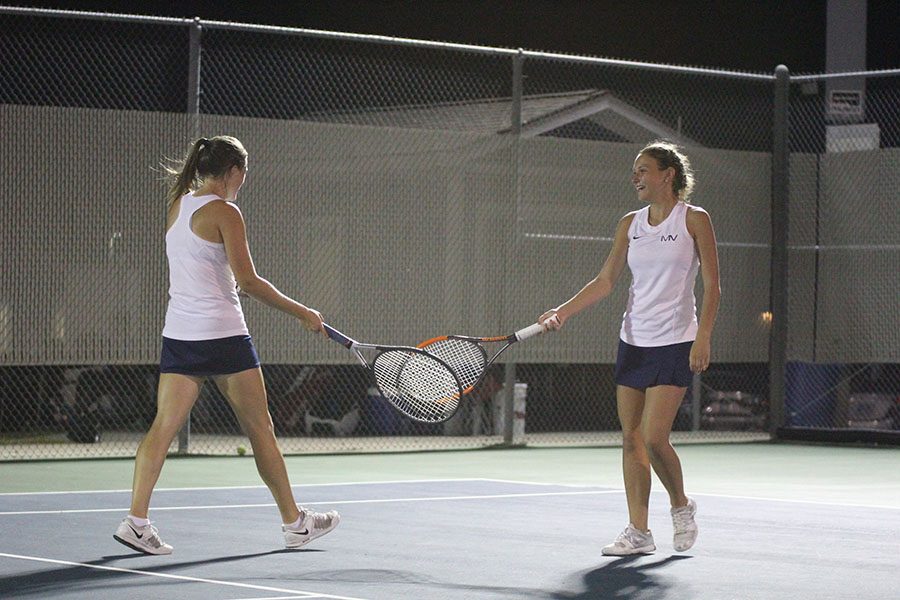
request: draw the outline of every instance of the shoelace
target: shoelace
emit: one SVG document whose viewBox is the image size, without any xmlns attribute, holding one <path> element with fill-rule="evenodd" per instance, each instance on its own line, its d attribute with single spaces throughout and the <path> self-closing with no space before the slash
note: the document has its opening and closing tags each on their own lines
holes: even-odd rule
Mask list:
<svg viewBox="0 0 900 600">
<path fill-rule="evenodd" d="M 674 526 L 677 529 L 686 529 L 689 525 L 692 518 L 692 514 L 688 507 L 683 507 L 682 509 L 678 509 L 672 514 L 673 518 Z"/>
<path fill-rule="evenodd" d="M 639 541 L 643 541 L 639 538 L 640 532 L 636 531 L 638 530 L 628 527 L 620 533 L 616 539 L 616 543 L 621 543 L 626 542 L 632 546 L 636 547 L 640 545 Z"/>
<path fill-rule="evenodd" d="M 162 542 L 158 535 L 158 530 L 155 526 L 149 525 L 149 535 L 146 540 L 149 543 L 158 548 L 162 546 Z"/>
<path fill-rule="evenodd" d="M 324 529 L 330 527 L 332 522 L 332 515 L 327 513 L 320 513 L 303 509 L 302 508 L 304 516 L 307 520 L 311 518 L 313 528 L 318 529 Z"/>
</svg>

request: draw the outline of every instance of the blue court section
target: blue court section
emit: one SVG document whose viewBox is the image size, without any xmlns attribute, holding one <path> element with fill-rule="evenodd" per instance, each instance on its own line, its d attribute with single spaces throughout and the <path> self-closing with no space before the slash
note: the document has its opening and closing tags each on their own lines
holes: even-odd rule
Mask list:
<svg viewBox="0 0 900 600">
<path fill-rule="evenodd" d="M 698 494 L 700 537 L 695 549 L 681 554 L 673 552 L 666 494 L 653 492 L 650 517 L 658 549 L 656 554 L 634 558 L 606 558 L 599 551 L 625 525 L 624 492 L 618 488 L 520 482 L 491 479 L 457 479 L 308 485 L 295 487 L 300 502 L 320 510 L 335 508 L 342 513 L 342 523 L 336 531 L 298 551 L 282 550 L 278 514 L 265 487 L 157 490 L 152 515 L 164 539 L 176 547 L 174 555 L 163 557 L 137 555 L 111 538 L 128 505 L 129 491 L 0 494 L 0 598 L 176 598 L 180 599 L 353 598 L 370 600 L 483 599 L 706 598 L 710 599 L 835 598 L 898 598 L 900 511 L 896 506 L 838 504 L 705 494 Z"/>
</svg>

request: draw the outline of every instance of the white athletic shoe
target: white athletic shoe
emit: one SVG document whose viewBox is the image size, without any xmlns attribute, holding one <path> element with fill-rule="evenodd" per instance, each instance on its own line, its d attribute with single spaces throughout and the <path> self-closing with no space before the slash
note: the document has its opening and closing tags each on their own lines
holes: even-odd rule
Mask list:
<svg viewBox="0 0 900 600">
<path fill-rule="evenodd" d="M 284 535 L 286 548 L 300 548 L 311 541 L 328 533 L 337 527 L 340 521 L 340 515 L 334 510 L 324 513 L 319 513 L 300 507 L 302 518 L 298 528 L 283 524 L 282 528 Z"/>
<path fill-rule="evenodd" d="M 614 542 L 608 545 L 603 547 L 601 551 L 603 555 L 612 556 L 625 556 L 637 554 L 646 554 L 654 552 L 656 548 L 653 539 L 652 532 L 642 532 L 629 523 L 622 533 L 619 534 Z"/>
<path fill-rule="evenodd" d="M 697 506 L 694 500 L 689 498 L 688 504 L 684 507 L 672 508 L 671 513 L 673 521 L 674 532 L 673 541 L 674 549 L 679 552 L 685 551 L 691 548 L 695 543 L 698 533 L 698 528 L 694 517 L 697 510 Z"/>
<path fill-rule="evenodd" d="M 142 527 L 135 525 L 127 516 L 119 525 L 113 537 L 117 541 L 133 549 L 143 553 L 155 555 L 166 555 L 173 553 L 173 547 L 160 539 L 157 528 L 149 524 Z"/>
</svg>

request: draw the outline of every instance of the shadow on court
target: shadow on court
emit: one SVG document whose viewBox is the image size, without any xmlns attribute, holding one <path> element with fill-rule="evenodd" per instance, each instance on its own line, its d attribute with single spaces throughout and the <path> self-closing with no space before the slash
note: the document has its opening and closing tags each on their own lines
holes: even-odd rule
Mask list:
<svg viewBox="0 0 900 600">
<path fill-rule="evenodd" d="M 105 589 L 111 579 L 127 576 L 137 577 L 141 575 L 115 571 L 91 568 L 90 566 L 107 566 L 127 568 L 153 573 L 167 573 L 204 565 L 218 564 L 282 553 L 293 553 L 297 550 L 278 549 L 265 552 L 230 556 L 146 567 L 142 567 L 138 564 L 120 565 L 119 561 L 134 559 L 147 560 L 153 558 L 139 553 L 129 553 L 117 555 L 108 555 L 92 561 L 85 561 L 83 566 L 69 566 L 39 571 L 34 571 L 13 576 L 0 578 L 0 597 L 14 593 L 16 597 L 51 597 L 56 593 L 70 593 L 82 591 L 87 595 Z"/>
<path fill-rule="evenodd" d="M 440 590 L 440 597 L 460 598 L 493 596 L 514 597 L 521 600 L 530 599 L 575 600 L 607 600 L 611 598 L 651 598 L 655 600 L 666 598 L 673 584 L 663 581 L 651 571 L 692 557 L 683 555 L 672 555 L 656 562 L 646 563 L 647 555 L 614 559 L 602 567 L 578 574 L 578 583 L 573 583 L 572 588 L 587 588 L 582 592 L 568 590 L 554 592 L 539 588 L 477 585 L 446 581 L 425 575 L 420 572 L 382 569 L 349 569 L 307 572 L 302 575 L 300 581 L 340 582 L 365 586 L 406 586 L 422 589 Z M 428 597 L 435 597 L 430 594 L 422 593 Z"/>
<path fill-rule="evenodd" d="M 343 569 L 305 572 L 295 580 L 299 582 L 315 581 L 333 583 L 338 582 L 361 588 L 370 589 L 374 586 L 387 593 L 393 591 L 405 598 L 413 597 L 434 598 L 483 598 L 492 597 L 541 600 L 557 597 L 551 591 L 535 587 L 498 586 L 470 584 L 430 576 L 421 572 L 391 569 Z M 422 596 L 409 596 L 410 591 Z M 283 577 L 283 581 L 293 581 L 288 577 Z"/>
<path fill-rule="evenodd" d="M 655 571 L 677 561 L 692 558 L 684 555 L 673 555 L 654 562 L 646 562 L 647 556 L 626 557 L 612 560 L 601 567 L 573 575 L 572 585 L 561 591 L 550 591 L 538 588 L 476 585 L 445 581 L 424 575 L 420 572 L 377 569 L 349 569 L 307 572 L 297 578 L 303 581 L 344 582 L 349 584 L 431 588 L 456 597 L 489 594 L 520 598 L 564 600 L 596 600 L 612 598 L 644 598 L 663 599 L 667 597 L 673 584 L 665 581 Z M 270 551 L 143 567 L 138 563 L 151 557 L 134 553 L 110 555 L 91 561 L 83 562 L 84 566 L 69 566 L 0 578 L 0 597 L 14 593 L 16 597 L 52 598 L 56 595 L 80 593 L 88 597 L 107 589 L 116 589 L 127 596 L 126 583 L 120 580 L 129 573 L 90 568 L 90 566 L 119 566 L 152 573 L 174 573 L 195 567 L 233 562 L 284 553 L 292 553 L 296 550 L 279 549 Z M 114 588 L 114 579 L 120 579 Z"/>
<path fill-rule="evenodd" d="M 632 556 L 616 559 L 598 568 L 582 573 L 580 584 L 586 588 L 581 592 L 564 591 L 556 593 L 551 597 L 555 600 L 599 600 L 613 598 L 646 598 L 665 599 L 672 585 L 666 582 L 652 571 L 691 557 L 686 555 L 671 555 L 662 560 L 646 563 L 647 556 Z"/>
<path fill-rule="evenodd" d="M 535 588 L 478 585 L 447 581 L 418 572 L 392 569 L 343 569 L 306 572 L 295 580 L 304 582 L 315 581 L 334 583 L 338 582 L 362 587 L 383 586 L 386 591 L 392 586 L 406 594 L 406 589 L 422 590 L 423 597 L 459 598 L 484 597 L 486 593 L 492 596 L 511 597 L 523 600 L 528 598 L 545 599 L 549 597 L 547 591 Z M 292 581 L 288 576 L 284 581 Z"/>
</svg>

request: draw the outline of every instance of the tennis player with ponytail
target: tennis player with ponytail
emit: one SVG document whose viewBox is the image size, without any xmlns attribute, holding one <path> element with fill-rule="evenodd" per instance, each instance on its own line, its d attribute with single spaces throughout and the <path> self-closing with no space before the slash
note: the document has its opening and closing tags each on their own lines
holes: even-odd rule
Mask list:
<svg viewBox="0 0 900 600">
<path fill-rule="evenodd" d="M 615 374 L 618 416 L 623 430 L 623 473 L 630 522 L 621 534 L 602 550 L 602 554 L 618 556 L 653 552 L 657 548 L 647 522 L 652 468 L 669 493 L 674 530 L 674 549 L 679 552 L 689 550 L 697 539 L 696 502 L 685 495 L 681 463 L 669 439 L 673 422 L 694 373 L 705 371 L 710 363 L 710 342 L 720 298 L 717 248 L 709 213 L 687 202 L 695 182 L 688 159 L 677 146 L 665 141 L 654 141 L 642 149 L 633 163 L 632 181 L 640 201 L 648 206 L 627 214 L 619 221 L 611 250 L 599 274 L 569 300 L 539 317 L 552 329 L 559 329 L 573 316 L 609 295 L 627 264 L 633 274 L 621 330 Z M 698 321 L 693 290 L 698 270 L 703 282 L 703 300 Z"/>
<path fill-rule="evenodd" d="M 247 328 L 237 292 L 237 286 L 248 295 L 297 319 L 306 329 L 324 334 L 322 314 L 280 293 L 272 284 L 258 275 L 249 251 L 243 217 L 235 202 L 248 172 L 248 155 L 239 140 L 229 136 L 197 139 L 178 169 L 167 169 L 172 180 L 168 196 L 166 231 L 166 249 L 169 266 L 169 300 L 163 334 L 156 417 L 137 450 L 130 513 L 119 525 L 113 538 L 134 549 L 149 554 L 171 554 L 173 547 L 163 542 L 148 518 L 150 498 L 173 438 L 185 422 L 207 376 L 213 380 L 231 406 L 244 432 L 249 437 L 259 474 L 272 493 L 280 512 L 286 548 L 297 548 L 335 529 L 340 520 L 337 512 L 318 513 L 298 506 L 294 498 L 281 451 L 276 441 L 258 357 Z"/>
</svg>

